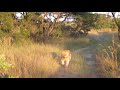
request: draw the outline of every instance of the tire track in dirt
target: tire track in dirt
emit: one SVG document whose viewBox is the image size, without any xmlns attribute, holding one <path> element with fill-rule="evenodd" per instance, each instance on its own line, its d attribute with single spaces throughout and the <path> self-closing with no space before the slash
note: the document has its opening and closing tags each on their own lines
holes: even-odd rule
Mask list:
<svg viewBox="0 0 120 90">
<path fill-rule="evenodd" d="M 99 78 L 98 74 L 97 73 L 96 60 L 95 55 L 89 46 L 88 48 L 82 51 L 81 53 L 83 53 L 83 55 L 86 61 L 87 66 L 88 64 L 89 72 L 87 76 L 86 74 L 86 78 Z"/>
</svg>

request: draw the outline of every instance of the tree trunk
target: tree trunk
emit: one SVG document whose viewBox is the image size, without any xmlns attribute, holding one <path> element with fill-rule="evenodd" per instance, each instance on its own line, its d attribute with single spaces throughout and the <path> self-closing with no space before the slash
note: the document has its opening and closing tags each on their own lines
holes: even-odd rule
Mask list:
<svg viewBox="0 0 120 90">
<path fill-rule="evenodd" d="M 112 13 L 113 18 L 118 28 L 118 38 L 120 42 L 120 26 L 115 16 L 115 13 Z"/>
<path fill-rule="evenodd" d="M 118 28 L 118 38 L 120 42 L 120 28 Z"/>
</svg>

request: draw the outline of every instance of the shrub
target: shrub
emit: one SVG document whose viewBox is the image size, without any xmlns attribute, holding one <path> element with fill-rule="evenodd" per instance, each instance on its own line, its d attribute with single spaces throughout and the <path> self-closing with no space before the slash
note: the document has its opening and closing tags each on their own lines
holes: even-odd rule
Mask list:
<svg viewBox="0 0 120 90">
<path fill-rule="evenodd" d="M 114 78 L 118 77 L 119 73 L 119 57 L 120 57 L 118 53 L 119 53 L 119 49 L 120 49 L 118 46 L 120 45 L 116 42 L 115 41 L 113 37 L 112 42 L 108 43 L 110 42 L 104 43 L 106 44 L 101 45 L 101 47 L 98 52 L 96 56 L 98 64 L 98 69 L 100 73 L 103 77 Z"/>
<path fill-rule="evenodd" d="M 7 70 L 13 65 L 9 63 L 6 61 L 5 55 L 0 55 L 0 69 L 5 70 Z"/>
</svg>

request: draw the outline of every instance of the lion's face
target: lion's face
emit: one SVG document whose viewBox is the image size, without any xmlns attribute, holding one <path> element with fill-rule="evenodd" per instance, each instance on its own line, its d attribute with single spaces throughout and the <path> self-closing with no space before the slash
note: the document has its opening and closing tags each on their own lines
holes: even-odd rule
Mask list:
<svg viewBox="0 0 120 90">
<path fill-rule="evenodd" d="M 71 57 L 71 55 L 70 50 L 64 50 L 63 52 L 62 50 L 61 57 L 62 58 L 67 58 Z"/>
</svg>

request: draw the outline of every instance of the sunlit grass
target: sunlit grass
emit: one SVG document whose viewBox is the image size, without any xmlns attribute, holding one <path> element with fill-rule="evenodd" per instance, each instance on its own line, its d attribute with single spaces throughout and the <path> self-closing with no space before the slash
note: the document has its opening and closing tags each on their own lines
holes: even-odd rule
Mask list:
<svg viewBox="0 0 120 90">
<path fill-rule="evenodd" d="M 120 57 L 119 53 L 120 47 L 119 49 L 120 44 L 118 43 L 114 37 L 113 36 L 112 41 L 103 42 L 103 44 L 100 44 L 97 55 L 96 56 L 97 61 L 98 65 L 98 71 L 103 77 L 114 78 L 118 77 L 119 75 L 119 57 Z"/>
<path fill-rule="evenodd" d="M 88 73 L 89 73 L 89 69 L 86 63 L 85 59 L 82 54 L 78 53 L 74 53 L 73 56 L 72 60 L 68 69 L 68 71 L 70 74 L 72 78 L 76 78 L 77 77 L 81 78 L 85 78 Z"/>
<path fill-rule="evenodd" d="M 59 67 L 58 61 L 58 57 L 56 56 L 56 58 L 53 57 L 53 53 L 56 53 L 56 55 L 58 54 L 60 50 L 58 47 L 49 45 L 38 44 L 35 44 L 31 45 L 26 45 L 19 47 L 3 47 L 5 46 L 0 47 L 1 50 L 0 53 L 4 53 L 4 54 L 9 62 L 13 64 L 14 66 L 14 68 L 12 68 L 7 72 L 6 73 L 10 75 L 22 77 L 40 77 L 38 78 L 43 77 L 48 77 L 52 75 L 57 72 L 57 70 Z"/>
<path fill-rule="evenodd" d="M 67 37 L 63 37 L 65 38 L 61 38 L 54 40 L 53 40 L 48 43 L 52 43 L 51 44 L 59 46 L 65 49 L 68 49 L 72 51 L 79 49 L 84 48 L 91 46 L 95 46 L 97 43 L 94 39 L 87 37 L 73 38 Z"/>
<path fill-rule="evenodd" d="M 25 40 L 25 43 L 19 44 L 15 44 L 12 46 L 8 46 L 0 45 L 0 54 L 4 54 L 8 62 L 12 64 L 15 67 L 10 68 L 8 71 L 4 72 L 10 76 L 22 78 L 45 78 L 56 77 L 56 75 L 61 67 L 61 66 L 59 63 L 60 58 L 59 57 L 62 50 L 67 49 L 66 47 L 71 50 L 73 50 L 77 49 L 81 47 L 81 48 L 86 44 L 82 45 L 82 43 L 89 43 L 89 39 L 88 38 L 84 38 L 78 39 L 74 41 L 71 41 L 74 39 L 69 38 L 65 40 L 59 42 L 59 45 L 57 42 L 59 41 L 54 41 L 52 44 L 52 40 L 50 44 L 45 44 L 39 43 L 41 44 L 36 44 L 32 42 L 28 42 L 28 44 Z M 69 67 L 68 72 L 71 76 L 69 77 L 83 77 L 87 70 L 87 66 L 84 60 L 84 56 L 83 58 L 82 55 L 81 55 L 77 53 L 72 52 L 72 60 Z M 70 42 L 69 44 L 67 43 Z M 77 44 L 78 41 L 78 46 Z"/>
</svg>

